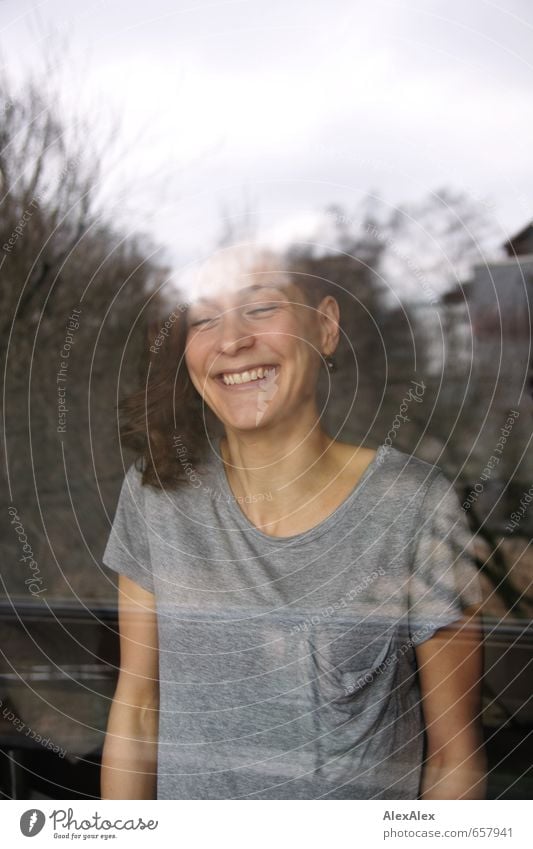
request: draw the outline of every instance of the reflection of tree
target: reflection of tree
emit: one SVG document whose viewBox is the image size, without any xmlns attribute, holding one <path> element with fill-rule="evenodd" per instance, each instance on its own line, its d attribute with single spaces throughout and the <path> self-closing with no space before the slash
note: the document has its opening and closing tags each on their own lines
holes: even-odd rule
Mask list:
<svg viewBox="0 0 533 849">
<path fill-rule="evenodd" d="M 437 292 L 443 288 L 446 270 L 442 267 L 440 284 L 433 289 L 419 272 L 423 259 L 428 257 L 430 250 L 418 256 L 409 238 L 410 230 L 417 227 L 417 215 L 430 215 L 426 207 L 438 204 L 434 197 L 420 204 L 418 209 L 391 210 L 370 194 L 351 214 L 338 205 L 330 206 L 316 246 L 298 246 L 292 254 L 304 258 L 308 268 L 318 275 L 332 281 L 337 288 L 345 334 L 338 351 L 339 370 L 328 406 L 329 420 L 336 429 L 349 416 L 343 431 L 345 438 L 377 444 L 386 436 L 412 380 L 427 380 L 441 364 L 441 352 L 435 344 L 442 323 Z M 409 418 L 397 435 L 399 449 L 412 450 L 425 427 L 435 398 L 430 391 L 422 405 L 412 405 Z M 408 274 L 418 286 L 417 292 L 408 283 Z"/>
<path fill-rule="evenodd" d="M 151 258 L 152 246 L 141 236 L 122 234 L 99 199 L 100 186 L 107 173 L 100 154 L 91 152 L 91 133 L 59 118 L 52 94 L 33 83 L 16 96 L 5 80 L 0 87 L 0 178 L 3 201 L 0 228 L 1 363 L 6 367 L 6 430 L 11 482 L 28 527 L 40 528 L 42 524 L 35 502 L 33 473 L 46 527 L 33 543 L 56 591 L 67 595 L 54 556 L 82 593 L 97 593 L 90 556 L 79 547 L 79 531 L 69 503 L 72 496 L 76 514 L 89 515 L 98 498 L 91 469 L 94 458 L 99 484 L 112 483 L 106 498 L 112 504 L 121 472 L 114 411 L 117 399 L 134 386 L 137 362 L 144 344 L 144 308 L 166 272 Z M 370 194 L 352 213 L 335 204 L 326 209 L 324 231 L 313 244 L 294 244 L 289 255 L 302 271 L 332 282 L 341 307 L 343 333 L 336 357 L 338 367 L 331 384 L 324 368 L 319 398 L 328 404 L 323 419 L 330 432 L 343 440 L 378 445 L 386 436 L 413 379 L 425 382 L 424 402 L 410 404 L 408 418 L 394 437 L 398 448 L 439 464 L 453 477 L 473 446 L 490 448 L 504 419 L 498 414 L 481 424 L 489 409 L 496 363 L 490 361 L 490 344 L 482 349 L 472 334 L 467 304 L 462 297 L 442 298 L 442 292 L 461 276 L 465 265 L 484 256 L 492 236 L 485 209 L 462 193 L 440 190 L 417 202 L 394 209 Z M 67 368 L 67 426 L 64 435 L 57 432 L 57 378 L 68 321 L 74 307 L 81 309 Z M 83 529 L 90 549 L 99 557 L 108 529 L 107 522 L 94 520 Z M 235 215 L 220 238 L 220 245 L 252 235 L 249 213 L 236 229 Z M 472 461 L 463 469 L 461 484 L 476 480 L 480 471 Z M 519 454 L 518 441 L 506 447 L 506 463 Z M 19 586 L 17 576 L 12 576 L 13 589 Z M 47 533 L 55 553 L 47 547 Z"/>
<path fill-rule="evenodd" d="M 408 419 L 394 434 L 394 444 L 401 450 L 438 464 L 456 485 L 460 499 L 477 482 L 496 444 L 511 403 L 520 394 L 509 390 L 517 381 L 509 354 L 513 349 L 513 307 L 509 295 L 498 302 L 504 314 L 484 343 L 475 320 L 482 313 L 471 301 L 471 284 L 451 286 L 470 278 L 470 264 L 499 257 L 485 207 L 463 194 L 444 189 L 419 202 L 390 211 L 370 196 L 352 215 L 337 205 L 328 207 L 326 223 L 314 246 L 302 245 L 294 253 L 304 260 L 309 271 L 337 284 L 346 338 L 338 348 L 339 372 L 334 376 L 328 399 L 328 376 L 324 376 L 321 397 L 329 401 L 325 421 L 330 432 L 343 440 L 378 445 L 387 435 L 412 378 L 425 384 L 423 403 L 409 404 Z M 519 576 L 528 572 L 527 553 L 516 566 L 512 558 L 512 549 L 497 533 L 529 479 L 525 461 L 519 462 L 529 436 L 523 416 L 516 425 L 498 467 L 471 514 L 472 529 L 478 533 L 480 542 L 479 566 L 499 602 L 516 615 L 527 615 L 532 603 L 519 595 L 524 592 Z M 500 329 L 504 329 L 504 371 L 500 362 Z"/>
<path fill-rule="evenodd" d="M 139 235 L 120 232 L 97 198 L 106 175 L 103 158 L 91 150 L 91 135 L 59 117 L 52 91 L 31 82 L 17 94 L 5 79 L 0 83 L 0 166 L 2 206 L 0 221 L 0 266 L 1 362 L 5 370 L 7 455 L 13 496 L 28 525 L 44 525 L 34 504 L 37 490 L 46 527 L 40 531 L 42 541 L 49 532 L 53 554 L 47 549 L 40 564 L 52 592 L 69 595 L 53 557 L 78 589 L 95 587 L 92 563 L 85 573 L 81 565 L 89 562 L 69 501 L 71 497 L 80 523 L 98 507 L 97 484 L 120 479 L 121 471 L 114 414 L 117 377 L 128 333 L 134 333 L 123 365 L 122 391 L 133 382 L 143 331 L 142 309 L 164 272 L 151 257 L 153 247 Z M 95 521 L 82 529 L 95 556 L 99 556 L 109 526 Z M 65 391 L 66 433 L 58 433 L 58 387 Z M 24 593 L 24 584 L 16 573 L 7 576 L 10 591 Z M 67 361 L 62 353 L 69 332 L 72 338 Z M 98 466 L 98 483 L 90 473 L 93 459 Z M 56 380 L 62 369 L 65 381 Z"/>
<path fill-rule="evenodd" d="M 503 602 L 505 613 L 510 613 L 516 617 L 532 618 L 533 613 L 533 597 L 527 592 L 528 584 L 524 584 L 524 580 L 531 572 L 526 559 L 527 555 L 526 551 L 516 554 L 512 546 L 507 546 L 505 538 L 496 535 L 485 522 L 480 520 L 476 509 L 470 509 L 469 514 L 470 523 L 474 532 L 478 534 L 485 544 L 485 549 L 476 557 L 477 565 L 487 580 L 491 592 L 495 592 L 497 601 Z M 467 498 L 469 493 L 469 487 L 464 487 L 461 494 L 462 500 Z M 487 605 L 490 612 L 494 612 L 494 603 Z"/>
</svg>

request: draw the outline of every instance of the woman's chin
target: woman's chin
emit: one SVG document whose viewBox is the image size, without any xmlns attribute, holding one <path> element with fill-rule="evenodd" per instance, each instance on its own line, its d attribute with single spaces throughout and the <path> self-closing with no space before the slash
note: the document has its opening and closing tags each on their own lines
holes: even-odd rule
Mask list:
<svg viewBox="0 0 533 849">
<path fill-rule="evenodd" d="M 229 429 L 243 431 L 256 431 L 267 423 L 272 423 L 272 416 L 268 416 L 258 410 L 254 415 L 253 413 L 237 416 L 232 415 L 218 416 L 223 425 Z"/>
</svg>

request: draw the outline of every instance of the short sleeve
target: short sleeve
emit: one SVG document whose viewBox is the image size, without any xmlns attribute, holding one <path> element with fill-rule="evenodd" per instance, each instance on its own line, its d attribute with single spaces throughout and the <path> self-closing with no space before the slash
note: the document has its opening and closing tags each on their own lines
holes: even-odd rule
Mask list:
<svg viewBox="0 0 533 849">
<path fill-rule="evenodd" d="M 461 618 L 464 609 L 471 605 L 480 605 L 482 601 L 481 585 L 475 555 L 473 535 L 470 530 L 466 515 L 452 484 L 439 469 L 430 484 L 424 498 L 420 514 L 420 523 L 415 536 L 415 546 L 409 585 L 409 629 L 412 644 L 417 645 L 432 637 L 437 630 Z"/>
<path fill-rule="evenodd" d="M 112 527 L 102 559 L 103 563 L 111 569 L 130 578 L 149 591 L 153 593 L 154 589 L 148 538 L 144 488 L 142 484 L 142 473 L 132 464 L 124 477 Z"/>
</svg>

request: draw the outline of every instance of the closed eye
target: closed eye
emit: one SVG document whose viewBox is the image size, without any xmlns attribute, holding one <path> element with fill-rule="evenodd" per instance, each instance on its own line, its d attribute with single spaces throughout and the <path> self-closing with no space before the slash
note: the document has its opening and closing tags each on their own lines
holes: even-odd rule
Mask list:
<svg viewBox="0 0 533 849">
<path fill-rule="evenodd" d="M 276 305 L 272 305 L 272 306 L 257 308 L 250 310 L 249 311 L 250 314 L 254 314 L 259 313 L 272 311 L 272 310 L 276 309 Z"/>
<path fill-rule="evenodd" d="M 212 321 L 215 319 L 202 319 L 194 322 L 191 322 L 189 326 L 191 327 L 195 327 Z"/>
<path fill-rule="evenodd" d="M 245 311 L 245 315 L 252 315 L 271 312 L 277 309 L 279 305 L 275 303 L 272 304 L 254 308 L 250 308 Z M 199 319 L 190 323 L 188 327 L 192 328 L 212 323 L 220 317 L 218 316 L 211 318 Z"/>
</svg>

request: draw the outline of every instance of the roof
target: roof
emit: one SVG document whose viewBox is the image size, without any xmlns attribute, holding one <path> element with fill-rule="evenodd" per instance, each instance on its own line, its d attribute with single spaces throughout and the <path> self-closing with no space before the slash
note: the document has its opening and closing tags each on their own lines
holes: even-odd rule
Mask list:
<svg viewBox="0 0 533 849">
<path fill-rule="evenodd" d="M 520 231 L 514 236 L 502 245 L 509 256 L 513 256 L 516 254 L 525 253 L 520 249 L 521 244 L 525 241 L 532 245 L 533 245 L 533 221 L 529 223 Z M 524 251 L 527 253 L 533 251 L 533 248 Z"/>
</svg>

